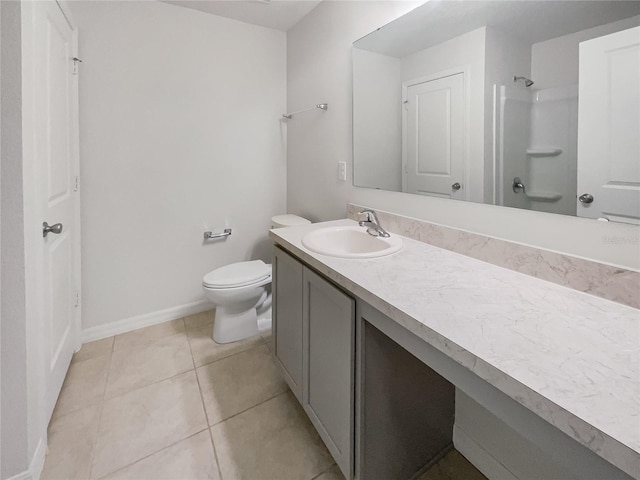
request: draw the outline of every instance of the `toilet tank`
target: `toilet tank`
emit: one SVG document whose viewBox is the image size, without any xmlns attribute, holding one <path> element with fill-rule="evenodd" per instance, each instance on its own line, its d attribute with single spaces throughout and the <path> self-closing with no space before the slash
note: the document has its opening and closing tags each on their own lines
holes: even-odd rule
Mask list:
<svg viewBox="0 0 640 480">
<path fill-rule="evenodd" d="M 288 214 L 272 216 L 272 228 L 279 228 L 286 227 L 303 225 L 312 223 L 307 219 L 303 218 L 296 215 Z"/>
</svg>

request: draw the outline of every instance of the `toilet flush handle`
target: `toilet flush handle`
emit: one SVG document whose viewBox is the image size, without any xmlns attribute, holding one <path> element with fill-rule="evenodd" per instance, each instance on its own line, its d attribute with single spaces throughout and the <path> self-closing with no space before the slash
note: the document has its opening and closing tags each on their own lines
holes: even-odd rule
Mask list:
<svg viewBox="0 0 640 480">
<path fill-rule="evenodd" d="M 226 228 L 223 233 L 214 233 L 210 231 L 208 231 L 204 232 L 204 238 L 205 240 L 218 238 L 223 238 L 227 237 L 231 235 L 232 231 L 230 228 Z"/>
</svg>

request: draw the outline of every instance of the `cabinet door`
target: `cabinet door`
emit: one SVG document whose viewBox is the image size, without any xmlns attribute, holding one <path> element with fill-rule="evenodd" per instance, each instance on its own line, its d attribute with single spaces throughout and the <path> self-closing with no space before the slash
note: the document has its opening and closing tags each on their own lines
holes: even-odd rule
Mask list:
<svg viewBox="0 0 640 480">
<path fill-rule="evenodd" d="M 303 407 L 347 479 L 353 478 L 354 428 L 353 422 L 354 396 L 354 345 L 355 303 L 353 299 L 307 268 L 304 268 L 303 277 L 303 306 L 304 370 Z"/>
<path fill-rule="evenodd" d="M 279 365 L 290 388 L 298 400 L 302 403 L 303 341 L 303 322 L 302 318 L 303 308 L 303 266 L 295 259 L 280 249 L 275 248 L 272 262 L 273 276 L 272 282 L 273 306 L 273 330 L 276 361 Z"/>
</svg>

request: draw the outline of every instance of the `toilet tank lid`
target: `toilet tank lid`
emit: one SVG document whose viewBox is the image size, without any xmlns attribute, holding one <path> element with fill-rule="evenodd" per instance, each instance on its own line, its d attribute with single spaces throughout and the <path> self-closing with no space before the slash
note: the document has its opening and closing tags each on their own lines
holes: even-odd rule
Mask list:
<svg viewBox="0 0 640 480">
<path fill-rule="evenodd" d="M 271 274 L 271 268 L 261 260 L 249 261 L 233 263 L 216 269 L 205 275 L 203 279 L 203 284 L 207 286 L 216 287 L 227 287 L 247 285 L 257 282 L 267 277 Z"/>
<path fill-rule="evenodd" d="M 274 228 L 292 226 L 302 225 L 311 223 L 309 220 L 299 216 L 291 214 L 285 214 L 283 215 L 279 215 L 272 217 L 272 221 Z"/>
</svg>

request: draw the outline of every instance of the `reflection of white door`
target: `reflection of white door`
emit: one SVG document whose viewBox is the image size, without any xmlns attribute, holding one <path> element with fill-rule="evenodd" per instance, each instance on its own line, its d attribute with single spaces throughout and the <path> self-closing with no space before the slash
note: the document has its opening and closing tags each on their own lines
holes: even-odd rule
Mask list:
<svg viewBox="0 0 640 480">
<path fill-rule="evenodd" d="M 588 204 L 589 198 L 582 197 L 583 201 L 577 200 L 577 212 L 579 216 L 594 218 L 603 217 L 616 221 L 640 224 L 640 26 L 580 43 L 579 55 L 579 119 L 578 142 L 578 196 L 591 195 L 594 200 Z"/>
<path fill-rule="evenodd" d="M 458 199 L 465 198 L 463 187 L 465 158 L 464 123 L 464 73 L 457 73 L 420 83 L 409 84 L 406 89 L 405 108 L 406 108 L 405 133 L 405 179 L 403 190 L 407 192 Z"/>
<path fill-rule="evenodd" d="M 62 224 L 62 232 L 48 233 L 46 237 L 39 235 L 38 262 L 34 265 L 37 289 L 36 297 L 40 304 L 41 321 L 39 325 L 46 371 L 44 379 L 46 415 L 50 414 L 56 402 L 74 350 L 79 346 L 80 243 L 79 230 L 78 153 L 77 120 L 77 84 L 74 61 L 78 39 L 56 1 L 23 2 L 23 14 L 29 24 L 27 31 L 30 38 L 24 40 L 28 43 L 23 68 L 29 70 L 26 93 L 31 95 L 32 110 L 25 112 L 25 142 L 29 142 L 34 162 L 33 194 L 34 216 L 39 223 Z"/>
</svg>

